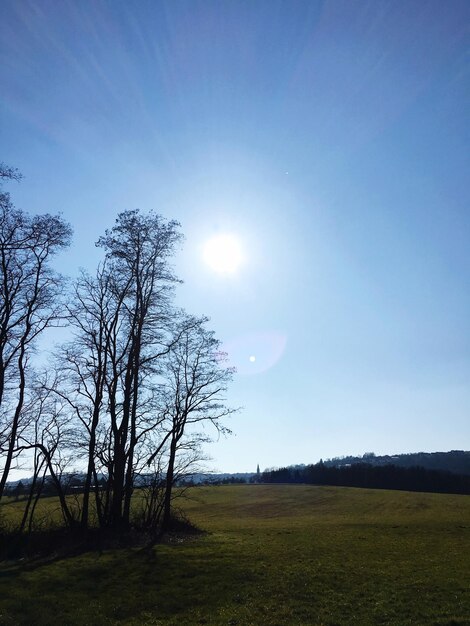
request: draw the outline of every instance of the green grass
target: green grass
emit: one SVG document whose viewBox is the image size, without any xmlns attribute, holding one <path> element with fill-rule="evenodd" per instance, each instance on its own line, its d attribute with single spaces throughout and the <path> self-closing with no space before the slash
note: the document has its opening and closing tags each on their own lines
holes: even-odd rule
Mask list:
<svg viewBox="0 0 470 626">
<path fill-rule="evenodd" d="M 206 487 L 193 491 L 198 500 L 186 502 L 184 508 L 191 520 L 209 533 L 199 537 L 158 546 L 151 553 L 137 550 L 118 550 L 86 554 L 28 569 L 17 564 L 0 566 L 0 624 L 55 624 L 254 625 L 423 625 L 470 625 L 470 497 L 464 496 L 287 485 L 258 486 Z"/>
</svg>

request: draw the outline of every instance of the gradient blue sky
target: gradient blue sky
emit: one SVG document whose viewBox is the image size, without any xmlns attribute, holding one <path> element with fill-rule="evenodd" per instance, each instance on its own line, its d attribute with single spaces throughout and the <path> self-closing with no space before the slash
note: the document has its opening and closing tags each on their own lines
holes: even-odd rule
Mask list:
<svg viewBox="0 0 470 626">
<path fill-rule="evenodd" d="M 230 391 L 231 403 L 246 408 L 230 421 L 235 435 L 210 447 L 214 468 L 225 471 L 246 471 L 346 454 L 469 449 L 470 428 L 470 237 L 468 123 L 465 106 L 470 92 L 464 33 L 470 17 L 470 3 L 466 1 L 212 1 L 2 0 L 0 26 L 1 160 L 20 169 L 25 177 L 21 185 L 9 185 L 16 205 L 32 212 L 61 211 L 76 231 L 72 248 L 59 260 L 60 269 L 72 278 L 80 265 L 92 270 L 100 255 L 93 243 L 122 209 L 151 209 L 180 220 L 187 240 L 175 263 L 184 283 L 177 300 L 191 312 L 208 314 L 219 337 L 227 344 L 240 371 Z M 222 232 L 238 236 L 247 257 L 236 276 L 219 276 L 202 263 L 202 247 L 207 238 Z"/>
</svg>

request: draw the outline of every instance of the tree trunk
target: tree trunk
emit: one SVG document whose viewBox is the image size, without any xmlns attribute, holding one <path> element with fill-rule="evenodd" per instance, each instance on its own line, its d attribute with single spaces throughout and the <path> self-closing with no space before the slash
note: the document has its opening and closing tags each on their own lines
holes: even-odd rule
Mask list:
<svg viewBox="0 0 470 626">
<path fill-rule="evenodd" d="M 93 418 L 90 433 L 90 437 L 88 449 L 88 465 L 83 496 L 83 504 L 81 522 L 82 527 L 86 529 L 88 527 L 89 511 L 89 503 L 92 479 L 94 474 L 95 466 L 94 458 L 96 443 L 96 430 L 99 418 L 99 407 L 101 402 L 101 398 L 98 398 L 95 403 Z"/>
<path fill-rule="evenodd" d="M 26 382 L 24 362 L 25 348 L 24 342 L 21 347 L 21 351 L 18 360 L 18 367 L 20 374 L 19 394 L 17 404 L 14 415 L 11 431 L 9 438 L 7 453 L 3 473 L 0 482 L 0 500 L 2 499 L 11 466 L 16 444 L 16 439 L 21 413 L 23 408 Z"/>
<path fill-rule="evenodd" d="M 171 501 L 174 476 L 174 468 L 176 456 L 177 439 L 173 436 L 170 447 L 170 454 L 166 478 L 166 484 L 164 502 L 164 506 L 162 524 L 162 532 L 168 530 L 171 520 Z"/>
</svg>

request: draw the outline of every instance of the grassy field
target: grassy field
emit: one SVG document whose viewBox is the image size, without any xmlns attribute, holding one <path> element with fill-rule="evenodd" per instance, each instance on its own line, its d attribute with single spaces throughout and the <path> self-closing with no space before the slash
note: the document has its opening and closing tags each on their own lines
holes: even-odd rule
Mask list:
<svg viewBox="0 0 470 626">
<path fill-rule="evenodd" d="M 20 564 L 0 564 L 0 624 L 66 624 L 241 625 L 354 625 L 385 624 L 402 625 L 470 625 L 470 497 L 463 496 L 289 485 L 205 487 L 194 490 L 195 499 L 183 505 L 190 519 L 208 533 L 188 539 L 177 538 L 150 551 L 118 550 L 85 554 L 31 568 Z"/>
</svg>

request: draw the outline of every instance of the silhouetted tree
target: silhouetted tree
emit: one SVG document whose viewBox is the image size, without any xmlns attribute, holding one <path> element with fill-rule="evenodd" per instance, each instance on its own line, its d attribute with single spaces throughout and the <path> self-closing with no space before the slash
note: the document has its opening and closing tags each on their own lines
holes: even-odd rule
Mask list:
<svg viewBox="0 0 470 626">
<path fill-rule="evenodd" d="M 83 273 L 75 285 L 73 301 L 69 307 L 69 318 L 74 331 L 74 339 L 61 350 L 60 361 L 65 364 L 66 382 L 61 394 L 69 403 L 72 416 L 82 428 L 77 442 L 88 459 L 83 499 L 82 524 L 87 526 L 90 494 L 93 485 L 100 524 L 108 526 L 127 527 L 130 519 L 130 506 L 135 477 L 148 455 L 142 452 L 149 432 L 158 427 L 159 420 L 154 380 L 161 357 L 168 352 L 173 341 L 174 313 L 172 305 L 174 286 L 179 282 L 171 269 L 170 260 L 181 237 L 178 224 L 154 214 L 142 215 L 137 210 L 119 214 L 114 227 L 97 242 L 105 250 L 105 258 L 94 278 Z M 101 471 L 107 476 L 105 490 L 98 487 L 98 476 Z"/>
<path fill-rule="evenodd" d="M 180 239 L 179 224 L 152 213 L 145 215 L 133 210 L 119 214 L 115 224 L 96 244 L 104 250 L 104 258 L 93 277 L 83 271 L 74 284 L 67 304 L 62 301 L 62 279 L 49 268 L 50 257 L 70 241 L 70 229 L 60 218 L 49 216 L 29 217 L 13 208 L 8 195 L 2 192 L 0 232 L 0 406 L 0 450 L 3 464 L 0 497 L 3 492 L 14 455 L 24 453 L 33 465 L 33 477 L 20 529 L 30 528 L 39 494 L 52 493 L 58 495 L 66 525 L 89 527 L 92 496 L 100 526 L 121 529 L 129 527 L 131 500 L 136 480 L 147 488 L 142 520 L 145 526 L 169 525 L 174 483 L 203 459 L 202 444 L 210 439 L 204 429 L 209 423 L 219 433 L 228 431 L 220 422 L 233 411 L 225 406 L 225 390 L 234 370 L 227 367 L 218 341 L 206 327 L 207 319 L 189 316 L 173 307 L 174 286 L 179 282 L 171 268 L 171 258 Z M 36 338 L 49 326 L 66 319 L 74 336 L 56 351 L 55 360 L 41 376 L 33 376 L 29 357 Z M 84 481 L 70 473 L 77 458 L 86 465 Z M 19 178 L 15 170 L 3 167 L 0 178 Z M 145 476 L 150 465 L 154 471 L 149 482 Z M 70 494 L 83 494 L 74 504 Z"/>
<path fill-rule="evenodd" d="M 186 467 L 190 467 L 193 462 L 199 458 L 199 443 L 208 438 L 201 435 L 200 429 L 210 425 L 219 433 L 230 432 L 222 423 L 222 419 L 233 413 L 234 409 L 228 408 L 225 403 L 227 386 L 235 371 L 226 365 L 226 354 L 221 351 L 220 342 L 215 338 L 214 333 L 206 328 L 207 318 L 184 317 L 176 331 L 177 339 L 172 345 L 164 361 L 162 373 L 163 379 L 160 391 L 162 408 L 163 426 L 167 431 L 157 448 L 149 458 L 148 463 L 153 462 L 163 450 L 163 442 L 168 441 L 166 476 L 166 485 L 163 514 L 163 530 L 170 524 L 172 491 L 175 481 L 175 469 L 178 454 L 186 454 L 190 451 L 191 463 L 186 462 Z"/>
<path fill-rule="evenodd" d="M 23 418 L 28 391 L 28 377 L 31 370 L 31 353 L 38 336 L 48 327 L 56 323 L 61 318 L 63 307 L 61 303 L 62 278 L 50 268 L 51 257 L 70 243 L 71 229 L 60 217 L 48 215 L 30 216 L 14 207 L 8 193 L 1 191 L 0 196 L 0 461 L 3 470 L 0 479 L 0 500 L 3 494 L 15 453 L 19 435 L 26 425 Z M 17 171 L 2 165 L 0 169 L 0 179 L 20 179 Z"/>
</svg>

